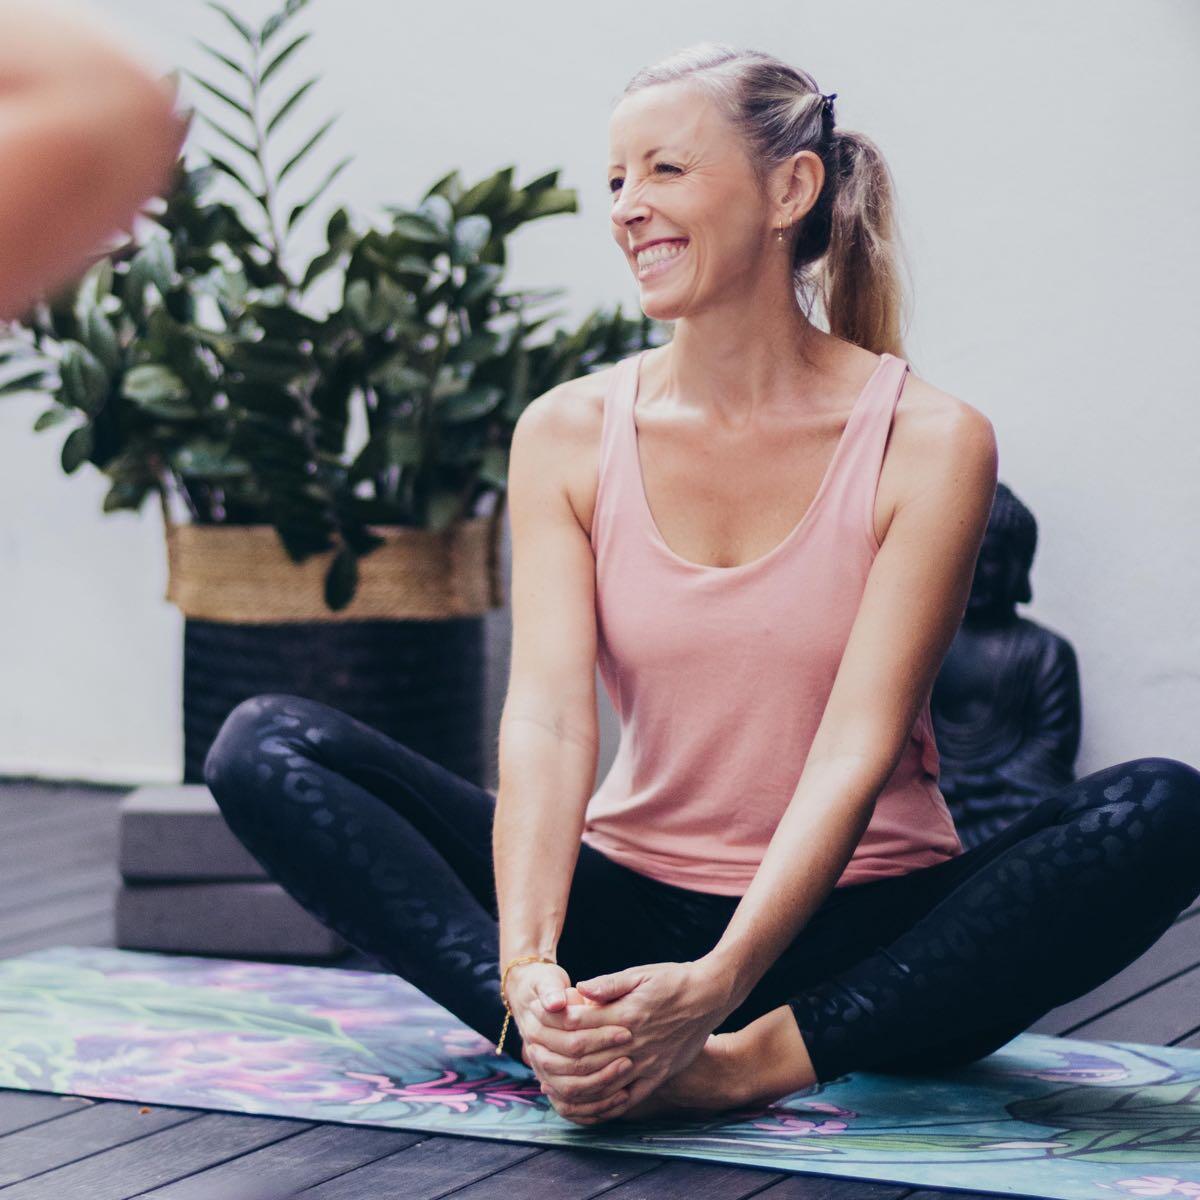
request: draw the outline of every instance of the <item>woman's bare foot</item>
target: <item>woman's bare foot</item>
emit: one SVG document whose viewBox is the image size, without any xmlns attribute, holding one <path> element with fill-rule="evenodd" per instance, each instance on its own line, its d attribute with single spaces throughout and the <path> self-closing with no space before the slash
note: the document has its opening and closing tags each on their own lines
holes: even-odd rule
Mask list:
<svg viewBox="0 0 1200 1200">
<path fill-rule="evenodd" d="M 634 1105 L 625 1108 L 609 1119 L 613 1121 L 641 1121 L 662 1116 L 700 1117 L 738 1107 L 738 1102 L 729 1094 L 726 1081 L 728 1076 L 727 1064 L 721 1035 L 712 1034 L 694 1060 L 680 1071 L 664 1080 L 650 1094 Z"/>
<path fill-rule="evenodd" d="M 624 1108 L 616 1116 L 596 1118 L 596 1123 L 611 1121 L 641 1121 L 664 1115 L 698 1116 L 719 1112 L 736 1107 L 738 1102 L 729 1093 L 730 1068 L 727 1035 L 711 1035 L 695 1059 L 684 1068 L 658 1085 L 650 1094 L 634 1105 Z M 583 1004 L 594 1005 L 600 1004 L 570 985 L 565 989 L 567 1005 Z M 523 1046 L 522 1057 L 529 1064 Z"/>
</svg>

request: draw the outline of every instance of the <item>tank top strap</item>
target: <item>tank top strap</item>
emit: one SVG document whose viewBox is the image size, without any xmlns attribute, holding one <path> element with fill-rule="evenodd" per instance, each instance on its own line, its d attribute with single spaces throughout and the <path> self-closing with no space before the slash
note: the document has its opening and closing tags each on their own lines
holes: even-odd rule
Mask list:
<svg viewBox="0 0 1200 1200">
<path fill-rule="evenodd" d="M 845 503 L 857 510 L 873 549 L 879 549 L 874 526 L 874 509 L 886 446 L 895 412 L 910 368 L 907 360 L 885 351 L 882 363 L 853 415 L 854 423 L 853 436 L 846 439 L 845 455 L 841 464 Z"/>
<path fill-rule="evenodd" d="M 630 448 L 625 437 L 634 397 L 638 360 L 643 350 L 617 361 L 610 370 L 604 395 L 596 491 L 590 537 L 593 551 L 597 553 L 608 540 L 610 527 L 622 518 L 619 507 L 630 503 L 629 454 Z"/>
</svg>

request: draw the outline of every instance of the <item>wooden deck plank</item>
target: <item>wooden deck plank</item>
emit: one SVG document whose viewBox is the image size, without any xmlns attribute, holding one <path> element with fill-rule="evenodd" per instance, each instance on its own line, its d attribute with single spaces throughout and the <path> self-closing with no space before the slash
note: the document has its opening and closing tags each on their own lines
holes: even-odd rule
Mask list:
<svg viewBox="0 0 1200 1200">
<path fill-rule="evenodd" d="M 905 1200 L 913 1194 L 913 1188 L 901 1185 L 816 1175 L 792 1174 L 756 1194 L 755 1200 Z M 950 1193 L 936 1193 L 944 1197 Z"/>
<path fill-rule="evenodd" d="M 665 1160 L 659 1156 L 628 1154 L 599 1149 L 542 1148 L 542 1150 L 494 1175 L 477 1181 L 455 1192 L 455 1200 L 486 1200 L 554 1194 L 556 1200 L 578 1200 L 603 1194 L 607 1196 L 619 1185 L 638 1179 L 658 1169 Z"/>
<path fill-rule="evenodd" d="M 138 1200 L 224 1200 L 244 1194 L 259 1195 L 262 1189 L 283 1198 L 336 1178 L 387 1155 L 398 1153 L 429 1136 L 424 1133 L 321 1123 L 294 1136 L 280 1140 L 140 1195 Z"/>
<path fill-rule="evenodd" d="M 1200 1028 L 1200 968 L 1194 968 L 1138 996 L 1136 1003 L 1122 1005 L 1078 1027 L 1071 1036 L 1095 1040 L 1141 1042 L 1164 1046 L 1176 1044 Z"/>
<path fill-rule="evenodd" d="M 539 1146 L 466 1137 L 444 1137 L 439 1135 L 425 1138 L 400 1153 L 387 1156 L 304 1192 L 304 1200 L 378 1200 L 380 1196 L 400 1195 L 406 1200 L 422 1200 L 434 1197 L 492 1175 L 543 1151 Z M 506 1200 L 518 1200 L 521 1194 L 506 1190 Z"/>
<path fill-rule="evenodd" d="M 0 1136 L 46 1121 L 56 1119 L 76 1110 L 93 1105 L 95 1101 L 79 1097 L 45 1093 L 0 1089 Z"/>
<path fill-rule="evenodd" d="M 69 848 L 59 847 L 53 859 L 31 856 L 20 865 L 7 867 L 0 871 L 5 887 L 13 887 L 22 882 L 52 876 L 66 879 L 78 871 L 106 863 L 115 866 L 117 857 L 114 848 L 104 843 L 93 842 Z"/>
<path fill-rule="evenodd" d="M 97 814 L 106 822 L 116 822 L 116 811 L 111 814 L 93 805 L 76 803 L 72 805 L 57 805 L 44 811 L 0 807 L 0 826 L 4 831 L 4 844 L 9 844 L 17 838 L 21 838 L 48 830 L 68 830 L 77 826 L 80 820 L 95 820 Z"/>
<path fill-rule="evenodd" d="M 650 1172 L 603 1192 L 606 1200 L 718 1200 L 740 1200 L 758 1194 L 762 1189 L 787 1177 L 786 1173 L 763 1168 L 671 1158 Z"/>
<path fill-rule="evenodd" d="M 115 892 L 121 885 L 120 872 L 111 860 L 102 860 L 92 865 L 72 870 L 65 878 L 57 872 L 42 871 L 41 875 L 14 883 L 0 875 L 0 931 L 4 926 L 4 914 L 17 912 L 56 898 L 91 890 Z"/>
<path fill-rule="evenodd" d="M 0 935 L 5 941 L 39 931 L 70 923 L 111 910 L 114 892 L 112 883 L 92 887 L 80 892 L 66 892 L 32 907 L 24 907 L 4 912 L 0 917 Z"/>
<path fill-rule="evenodd" d="M 97 1116 L 122 1125 L 129 1138 L 98 1151 L 82 1155 L 73 1140 L 63 1145 L 67 1122 L 82 1121 L 84 1112 L 53 1123 L 58 1136 L 27 1147 L 30 1152 L 41 1151 L 42 1170 L 4 1188 L 6 1200 L 69 1200 L 126 1200 L 147 1190 L 170 1183 L 229 1159 L 312 1128 L 314 1123 L 281 1118 L 207 1113 L 178 1109 L 155 1109 L 139 1118 L 140 1106 L 108 1104 L 94 1110 Z M 0 1140 L 0 1147 L 7 1151 L 13 1139 L 33 1138 L 43 1126 Z M 44 1167 L 56 1155 L 71 1154 L 71 1161 L 48 1171 Z M 6 1152 L 0 1172 L 9 1177 L 15 1171 Z M 164 1124 L 151 1131 L 149 1120 L 159 1113 Z M 147 1123 L 136 1131 L 130 1123 L 137 1118 Z"/>
<path fill-rule="evenodd" d="M 0 876 L 8 878 L 11 873 L 20 873 L 33 861 L 39 862 L 43 871 L 57 871 L 78 861 L 81 857 L 95 861 L 98 852 L 105 852 L 110 861 L 115 862 L 118 849 L 117 837 L 105 828 L 90 827 L 46 837 L 44 843 L 20 842 L 0 852 Z"/>
<path fill-rule="evenodd" d="M 121 1144 L 134 1142 L 165 1129 L 198 1119 L 201 1114 L 189 1109 L 124 1103 L 99 1102 L 90 1104 L 57 1119 L 44 1121 L 0 1138 L 0 1186 L 5 1187 L 64 1167 Z"/>
<path fill-rule="evenodd" d="M 102 804 L 109 801 L 116 801 L 130 789 L 126 785 L 53 780 L 35 777 L 24 776 L 0 778 L 0 795 L 18 798 L 30 803 L 43 803 L 61 800 Z"/>
<path fill-rule="evenodd" d="M 959 1191 L 949 1192 L 923 1189 L 909 1193 L 905 1200 L 997 1200 L 998 1192 L 973 1192 Z"/>
<path fill-rule="evenodd" d="M 73 921 L 33 931 L 15 938 L 0 938 L 0 958 L 15 957 L 42 949 L 60 945 L 75 946 L 112 946 L 115 939 L 115 918 L 110 906 L 104 910 L 90 914 Z"/>
<path fill-rule="evenodd" d="M 29 868 L 36 863 L 43 872 L 68 872 L 75 864 L 100 862 L 102 856 L 115 864 L 119 845 L 116 836 L 105 829 L 91 827 L 50 838 L 41 846 L 18 840 L 14 845 L 0 855 L 0 877 L 9 880 L 27 877 Z"/>
</svg>

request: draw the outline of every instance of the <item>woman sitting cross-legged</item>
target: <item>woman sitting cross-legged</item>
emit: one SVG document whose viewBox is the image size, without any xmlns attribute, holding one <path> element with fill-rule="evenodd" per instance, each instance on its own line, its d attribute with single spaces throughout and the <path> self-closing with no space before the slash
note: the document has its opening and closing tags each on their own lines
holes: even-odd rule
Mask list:
<svg viewBox="0 0 1200 1200">
<path fill-rule="evenodd" d="M 916 376 L 900 351 L 889 173 L 873 141 L 837 126 L 832 103 L 807 74 L 766 55 L 702 44 L 636 75 L 610 120 L 611 232 L 638 284 L 644 313 L 675 324 L 672 340 L 555 387 L 529 404 L 514 429 L 508 482 L 513 546 L 513 653 L 500 731 L 497 797 L 345 714 L 299 697 L 265 694 L 243 702 L 227 719 L 206 760 L 206 777 L 233 831 L 307 909 L 534 1070 L 556 1111 L 580 1125 L 759 1104 L 855 1070 L 937 1072 L 987 1056 L 1052 1008 L 1092 989 L 1144 952 L 1200 892 L 1200 771 L 1171 757 L 1145 757 L 1112 765 L 1063 787 L 990 840 L 964 852 L 941 791 L 928 696 L 963 615 L 998 476 L 994 429 L 982 412 Z M 597 789 L 596 666 L 621 723 L 619 749 Z M 831 332 L 819 330 L 796 298 L 819 288 Z"/>
</svg>

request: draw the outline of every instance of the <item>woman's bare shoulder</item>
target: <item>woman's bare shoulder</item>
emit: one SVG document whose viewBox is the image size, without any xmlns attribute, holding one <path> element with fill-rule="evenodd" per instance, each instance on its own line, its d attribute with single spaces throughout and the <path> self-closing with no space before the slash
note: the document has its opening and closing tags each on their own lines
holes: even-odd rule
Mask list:
<svg viewBox="0 0 1200 1200">
<path fill-rule="evenodd" d="M 960 440 L 986 438 L 992 430 L 991 422 L 984 412 L 973 404 L 938 387 L 909 370 L 907 381 L 896 409 L 893 436 L 897 441 L 905 443 L 914 454 L 922 449 L 928 452 L 952 451 Z"/>
<path fill-rule="evenodd" d="M 887 440 L 879 482 L 875 512 L 877 537 L 881 541 L 899 504 L 903 502 L 928 479 L 931 467 L 938 462 L 961 462 L 965 454 L 995 457 L 995 432 L 990 420 L 981 409 L 920 377 L 910 367 Z"/>
<path fill-rule="evenodd" d="M 582 529 L 590 529 L 594 506 L 599 465 L 599 455 L 605 397 L 616 369 L 614 364 L 559 383 L 531 401 L 521 415 L 522 422 L 537 427 L 536 446 L 537 468 L 558 476 Z"/>
</svg>

